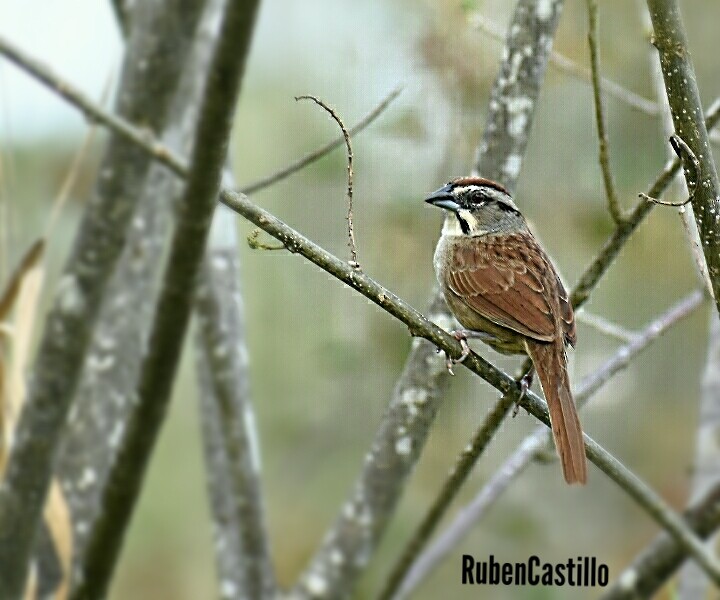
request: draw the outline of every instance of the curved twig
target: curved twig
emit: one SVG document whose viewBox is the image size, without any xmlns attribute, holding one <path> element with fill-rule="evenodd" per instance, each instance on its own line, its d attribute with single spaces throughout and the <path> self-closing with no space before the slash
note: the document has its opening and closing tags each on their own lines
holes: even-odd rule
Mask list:
<svg viewBox="0 0 720 600">
<path fill-rule="evenodd" d="M 360 266 L 357 260 L 357 251 L 354 233 L 353 216 L 353 154 L 350 136 L 342 120 L 333 108 L 329 107 L 326 103 L 314 96 L 310 95 L 295 96 L 295 101 L 304 100 L 311 100 L 324 109 L 336 122 L 342 131 L 347 150 L 347 187 L 348 209 L 347 215 L 348 231 L 348 244 L 350 248 L 351 256 L 349 263 L 354 269 L 359 270 Z"/>
<path fill-rule="evenodd" d="M 240 187 L 239 192 L 250 195 L 284 179 L 323 157 L 339 146 L 344 143 L 344 134 L 340 136 L 281 169 L 259 179 Z M 349 135 L 353 136 L 362 131 L 378 118 L 399 95 L 403 88 L 399 86 L 394 89 L 369 113 L 348 130 Z"/>
</svg>

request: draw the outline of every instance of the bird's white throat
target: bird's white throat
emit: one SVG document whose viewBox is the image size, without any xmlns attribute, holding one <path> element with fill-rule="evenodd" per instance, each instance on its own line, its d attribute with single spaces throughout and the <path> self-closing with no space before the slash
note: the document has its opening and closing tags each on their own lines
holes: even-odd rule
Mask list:
<svg viewBox="0 0 720 600">
<path fill-rule="evenodd" d="M 481 227 L 479 220 L 475 217 L 471 211 L 463 209 L 459 209 L 460 217 L 469 225 L 469 232 L 467 235 L 462 229 L 458 217 L 453 213 L 446 214 L 442 230 L 442 235 L 452 236 L 479 235 L 483 235 L 489 232 Z"/>
</svg>

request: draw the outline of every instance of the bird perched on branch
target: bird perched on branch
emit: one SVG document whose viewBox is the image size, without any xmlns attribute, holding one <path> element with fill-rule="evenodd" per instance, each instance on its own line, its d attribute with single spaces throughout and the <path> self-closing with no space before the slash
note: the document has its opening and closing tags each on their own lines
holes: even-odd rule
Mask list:
<svg viewBox="0 0 720 600">
<path fill-rule="evenodd" d="M 528 354 L 532 360 L 548 405 L 553 435 L 567 483 L 586 483 L 587 469 L 582 430 L 571 391 L 567 366 L 566 345 L 574 346 L 576 339 L 574 314 L 565 289 L 549 258 L 534 237 L 508 191 L 501 184 L 479 177 L 462 177 L 452 181 L 429 196 L 425 202 L 449 211 L 434 256 L 434 267 L 448 305 L 464 329 L 453 332 L 464 348 L 459 360 L 450 360 L 450 364 L 464 360 L 470 354 L 467 338 L 478 338 L 503 354 Z M 525 390 L 530 379 L 523 378 Z"/>
</svg>

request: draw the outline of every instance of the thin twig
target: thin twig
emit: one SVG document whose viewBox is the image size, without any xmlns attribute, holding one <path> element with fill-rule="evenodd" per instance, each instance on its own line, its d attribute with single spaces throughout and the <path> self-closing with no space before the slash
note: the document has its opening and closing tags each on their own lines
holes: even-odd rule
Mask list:
<svg viewBox="0 0 720 600">
<path fill-rule="evenodd" d="M 282 180 L 321 158 L 344 143 L 345 138 L 342 132 L 338 137 L 287 166 L 277 171 L 248 184 L 241 186 L 239 191 L 249 196 Z M 378 118 L 399 95 L 402 91 L 402 87 L 396 87 L 369 113 L 348 130 L 349 136 L 354 136 L 362 131 Z"/>
<path fill-rule="evenodd" d="M 348 240 L 351 256 L 349 263 L 354 269 L 361 269 L 357 259 L 357 251 L 354 233 L 353 216 L 353 154 L 350 136 L 342 120 L 333 108 L 329 107 L 325 102 L 314 96 L 310 95 L 302 95 L 295 97 L 295 101 L 304 100 L 311 100 L 324 109 L 336 122 L 341 129 L 347 150 L 347 189 L 348 207 L 347 214 Z"/>
<path fill-rule="evenodd" d="M 0 35 L 0 53 L 23 70 L 66 100 L 72 105 L 80 109 L 89 120 L 104 126 L 136 145 L 177 173 L 183 175 L 187 173 L 187 163 L 175 155 L 165 146 L 157 140 L 149 130 L 143 130 L 122 118 L 105 109 L 78 89 L 52 72 L 52 70 L 17 47 L 4 37 Z"/>
<path fill-rule="evenodd" d="M 610 166 L 609 145 L 606 127 L 601 90 L 600 71 L 600 63 L 598 43 L 598 9 L 596 0 L 587 0 L 588 20 L 588 41 L 590 53 L 591 74 L 595 111 L 595 116 L 599 145 L 599 158 L 607 200 L 608 208 L 611 215 L 616 224 L 623 222 L 623 215 L 620 207 Z"/>
<path fill-rule="evenodd" d="M 575 314 L 576 320 L 592 327 L 597 331 L 605 335 L 627 343 L 635 339 L 638 333 L 622 326 L 606 318 L 583 309 Z"/>
<path fill-rule="evenodd" d="M 677 202 L 671 201 L 664 201 L 650 196 L 642 192 L 638 194 L 638 197 L 644 200 L 644 201 L 659 205 L 664 206 L 680 208 L 684 207 L 692 201 L 692 196 L 689 196 L 686 200 Z"/>
<path fill-rule="evenodd" d="M 414 335 L 425 338 L 450 356 L 457 358 L 462 354 L 462 349 L 455 337 L 428 321 L 426 317 L 366 275 L 357 271 L 286 225 L 274 216 L 254 204 L 245 196 L 225 190 L 221 194 L 221 201 L 229 207 L 280 241 L 289 249 L 298 253 L 359 292 L 407 325 Z M 586 452 L 589 459 L 622 488 L 653 518 L 689 549 L 698 563 L 713 580 L 720 583 L 720 568 L 700 541 L 687 529 L 678 515 L 650 488 L 633 474 L 621 463 L 587 435 L 585 435 Z M 462 364 L 505 394 L 509 394 L 527 411 L 548 426 L 550 422 L 546 404 L 535 393 L 528 391 L 520 399 L 519 390 L 514 379 L 504 373 L 472 351 Z"/>
<path fill-rule="evenodd" d="M 0 53 L 13 62 L 17 66 L 66 100 L 73 106 L 80 110 L 90 121 L 98 123 L 131 141 L 146 152 L 153 158 L 165 165 L 180 176 L 187 177 L 188 163 L 154 137 L 150 131 L 145 130 L 106 110 L 73 85 L 56 74 L 52 70 L 17 47 L 0 35 Z M 250 194 L 262 190 L 284 179 L 326 155 L 344 142 L 344 136 L 340 136 L 284 168 L 261 179 L 242 186 L 240 192 Z M 392 91 L 369 113 L 348 131 L 350 135 L 356 135 L 376 120 L 401 93 L 402 88 L 398 87 Z"/>
<path fill-rule="evenodd" d="M 460 510 L 451 523 L 416 560 L 404 579 L 396 598 L 404 598 L 418 586 L 432 571 L 461 541 L 522 472 L 531 464 L 535 456 L 550 443 L 550 436 L 545 427 L 538 427 L 534 433 L 528 436 L 482 488 L 472 501 Z M 615 375 L 628 366 L 633 359 L 672 327 L 690 315 L 704 303 L 703 291 L 696 291 L 677 303 L 646 326 L 632 342 L 620 348 L 597 370 L 583 379 L 575 394 L 578 404 L 583 405 L 606 383 Z"/>
<path fill-rule="evenodd" d="M 657 103 L 642 96 L 603 76 L 600 81 L 602 90 L 608 95 L 613 97 L 634 109 L 651 116 L 657 116 L 661 111 L 661 106 Z M 550 65 L 558 70 L 586 83 L 590 83 L 592 79 L 591 71 L 560 52 L 553 50 L 549 58 Z M 470 18 L 471 24 L 491 37 L 499 41 L 504 41 L 504 35 L 501 29 L 493 21 L 478 13 L 473 13 Z"/>
<path fill-rule="evenodd" d="M 672 135 L 669 139 L 672 148 L 682 162 L 686 175 L 686 180 L 688 184 L 689 195 L 687 199 L 681 202 L 664 201 L 650 196 L 643 193 L 638 194 L 640 198 L 658 205 L 674 207 L 683 207 L 689 203 L 693 202 L 694 198 L 700 179 L 700 163 L 694 153 L 682 139 L 676 135 Z"/>
</svg>

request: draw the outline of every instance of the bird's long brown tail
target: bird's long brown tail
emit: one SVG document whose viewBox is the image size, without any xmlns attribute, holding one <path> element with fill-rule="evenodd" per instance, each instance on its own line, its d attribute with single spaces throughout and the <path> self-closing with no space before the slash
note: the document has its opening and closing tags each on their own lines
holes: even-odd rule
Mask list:
<svg viewBox="0 0 720 600">
<path fill-rule="evenodd" d="M 568 484 L 578 483 L 585 484 L 587 479 L 587 467 L 582 430 L 571 391 L 564 348 L 561 343 L 546 343 L 529 341 L 525 344 L 535 367 L 548 405 L 554 441 L 560 458 L 565 479 Z"/>
</svg>

